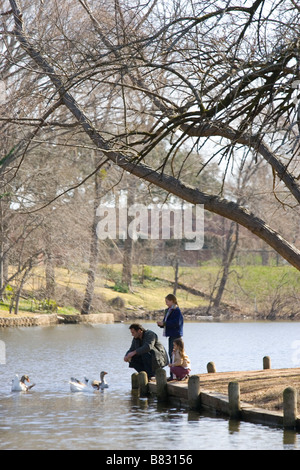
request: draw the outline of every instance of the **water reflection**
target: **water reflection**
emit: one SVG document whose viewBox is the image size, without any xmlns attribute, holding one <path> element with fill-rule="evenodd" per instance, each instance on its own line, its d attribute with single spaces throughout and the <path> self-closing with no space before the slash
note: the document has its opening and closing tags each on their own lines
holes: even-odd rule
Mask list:
<svg viewBox="0 0 300 470">
<path fill-rule="evenodd" d="M 6 342 L 7 363 L 0 366 L 1 379 L 0 402 L 0 449 L 95 449 L 118 450 L 138 449 L 143 450 L 240 449 L 294 449 L 299 447 L 299 435 L 290 431 L 230 420 L 159 403 L 152 397 L 140 397 L 131 393 L 131 371 L 123 361 L 123 355 L 131 341 L 127 324 L 90 326 L 82 325 L 71 325 L 59 327 L 20 329 L 8 329 L 0 331 L 0 339 Z M 276 365 L 276 348 L 272 348 L 277 329 L 270 336 L 270 328 L 263 324 L 259 332 L 257 327 L 244 331 L 246 324 L 232 326 L 230 330 L 226 324 L 223 330 L 225 341 L 221 343 L 221 324 L 209 325 L 210 341 L 215 346 L 213 350 L 205 347 L 208 330 L 204 324 L 193 323 L 185 325 L 185 339 L 197 373 L 206 363 L 205 353 L 220 366 L 233 357 L 231 349 L 225 347 L 228 342 L 234 345 L 239 333 L 243 338 L 243 361 L 250 367 L 256 344 L 263 337 L 271 337 L 269 343 L 263 343 Z M 68 381 L 71 376 L 97 378 L 101 369 L 107 370 L 108 389 L 90 394 L 70 392 Z M 27 372 L 37 386 L 28 393 L 11 393 L 10 382 L 15 373 Z M 281 323 L 280 336 L 282 346 L 285 336 L 284 329 Z M 232 367 L 236 370 L 236 364 L 231 362 Z M 219 342 L 219 348 L 215 344 L 216 338 Z M 286 335 L 291 331 L 288 325 Z"/>
<path fill-rule="evenodd" d="M 230 434 L 232 434 L 240 432 L 240 421 L 230 419 L 228 422 L 228 430 Z"/>
</svg>

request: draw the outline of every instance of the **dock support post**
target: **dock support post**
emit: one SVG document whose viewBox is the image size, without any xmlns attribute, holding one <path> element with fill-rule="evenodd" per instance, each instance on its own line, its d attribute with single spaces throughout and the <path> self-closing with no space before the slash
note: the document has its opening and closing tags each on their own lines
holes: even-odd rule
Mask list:
<svg viewBox="0 0 300 470">
<path fill-rule="evenodd" d="M 188 381 L 188 402 L 190 409 L 196 410 L 200 408 L 201 403 L 200 402 L 200 377 L 196 375 L 191 375 Z"/>
<path fill-rule="evenodd" d="M 164 369 L 160 368 L 156 370 L 156 383 L 157 397 L 158 401 L 163 402 L 167 401 L 168 400 L 167 381 L 166 372 Z"/>
<path fill-rule="evenodd" d="M 264 358 L 263 356 L 263 367 L 264 371 L 266 369 L 271 369 L 271 360 L 269 356 L 265 356 Z"/>
<path fill-rule="evenodd" d="M 214 362 L 209 362 L 207 365 L 207 372 L 210 373 L 216 373 L 216 368 Z"/>
<path fill-rule="evenodd" d="M 145 371 L 141 371 L 138 375 L 140 394 L 143 396 L 148 395 L 149 390 L 148 387 L 148 377 L 146 372 Z"/>
<path fill-rule="evenodd" d="M 132 390 L 133 394 L 138 394 L 139 392 L 139 373 L 136 372 L 131 375 L 131 380 Z"/>
<path fill-rule="evenodd" d="M 241 410 L 240 407 L 240 386 L 238 382 L 230 382 L 228 385 L 229 410 L 231 420 L 232 419 L 239 419 Z"/>
<path fill-rule="evenodd" d="M 296 424 L 297 414 L 297 392 L 294 388 L 290 387 L 287 387 L 283 392 L 283 424 L 285 428 L 289 428 L 291 429 L 295 428 Z"/>
</svg>

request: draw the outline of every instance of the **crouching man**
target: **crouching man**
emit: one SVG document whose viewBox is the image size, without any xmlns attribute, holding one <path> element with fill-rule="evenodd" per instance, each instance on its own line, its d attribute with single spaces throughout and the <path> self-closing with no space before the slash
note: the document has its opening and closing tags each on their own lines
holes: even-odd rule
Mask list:
<svg viewBox="0 0 300 470">
<path fill-rule="evenodd" d="M 130 348 L 125 355 L 124 361 L 129 363 L 129 367 L 133 368 L 138 372 L 145 371 L 147 374 L 149 379 L 154 376 L 156 369 L 165 367 L 169 362 L 166 350 L 154 332 L 150 330 L 146 330 L 141 324 L 132 324 L 129 328 L 133 337 L 132 343 Z"/>
</svg>

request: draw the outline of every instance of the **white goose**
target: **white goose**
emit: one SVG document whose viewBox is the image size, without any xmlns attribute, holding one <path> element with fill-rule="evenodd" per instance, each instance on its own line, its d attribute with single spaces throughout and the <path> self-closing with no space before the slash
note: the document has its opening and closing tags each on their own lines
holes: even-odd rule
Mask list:
<svg viewBox="0 0 300 470">
<path fill-rule="evenodd" d="M 94 380 L 90 380 L 84 377 L 84 381 L 80 381 L 72 376 L 71 380 L 69 381 L 70 385 L 70 390 L 73 392 L 93 392 L 101 389 L 108 388 L 108 384 L 106 382 L 104 376 L 108 373 L 103 371 L 100 374 L 100 381 Z"/>
<path fill-rule="evenodd" d="M 26 386 L 25 381 L 29 383 L 30 381 L 28 375 L 23 375 L 20 380 L 18 375 L 16 375 L 12 381 L 12 386 L 11 391 L 27 391 L 31 389 L 31 388 L 35 386 L 35 384 L 27 385 Z"/>
<path fill-rule="evenodd" d="M 92 382 L 91 380 L 82 382 L 77 379 L 73 377 L 72 376 L 70 382 L 69 380 L 70 386 L 71 393 L 72 392 L 92 392 L 95 390 L 92 386 Z"/>
</svg>

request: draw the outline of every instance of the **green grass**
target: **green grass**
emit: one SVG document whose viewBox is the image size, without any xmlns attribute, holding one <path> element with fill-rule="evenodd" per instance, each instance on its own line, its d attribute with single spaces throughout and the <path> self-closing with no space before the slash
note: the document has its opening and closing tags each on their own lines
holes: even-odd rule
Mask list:
<svg viewBox="0 0 300 470">
<path fill-rule="evenodd" d="M 288 294 L 294 290 L 299 292 L 300 284 L 300 273 L 294 268 L 290 266 L 247 266 L 243 267 L 239 266 L 232 266 L 230 276 L 227 283 L 223 300 L 231 303 L 235 302 L 246 302 L 251 299 L 260 302 L 264 301 L 268 297 L 274 295 L 279 291 L 283 294 L 285 292 Z M 202 266 L 198 268 L 181 268 L 180 273 L 180 282 L 196 288 L 206 293 L 210 293 L 217 278 L 220 270 L 217 266 Z M 170 268 L 152 267 L 153 275 L 159 275 L 162 277 L 171 276 Z"/>
<path fill-rule="evenodd" d="M 249 266 L 232 266 L 230 275 L 222 301 L 246 309 L 270 303 L 278 295 L 288 297 L 300 291 L 300 273 L 294 268 L 290 266 Z M 132 292 L 119 292 L 114 289 L 115 283 L 120 279 L 122 267 L 120 264 L 99 267 L 99 273 L 96 278 L 95 293 L 108 302 L 118 296 L 124 300 L 127 307 L 142 307 L 147 310 L 155 310 L 164 308 L 165 304 L 164 299 L 167 294 L 173 292 L 169 281 L 174 281 L 174 269 L 169 266 L 146 266 L 143 272 L 147 275 L 142 284 L 140 279 L 141 275 L 141 267 L 134 266 L 133 287 Z M 179 267 L 179 282 L 199 290 L 209 295 L 221 270 L 218 266 L 201 266 L 199 267 Z M 83 293 L 85 289 L 87 276 L 85 268 L 73 270 L 62 268 L 56 268 L 56 281 L 58 286 L 71 288 Z M 184 290 L 179 289 L 177 295 L 181 308 L 187 308 L 207 305 L 208 301 L 198 296 L 193 295 Z M 40 267 L 34 271 L 33 276 L 27 283 L 25 287 L 28 291 L 44 283 L 44 270 Z M 20 305 L 20 312 L 31 312 L 42 313 L 31 300 L 21 300 Z M 76 309 L 69 307 L 58 307 L 58 313 L 71 314 L 79 313 Z M 8 302 L 0 304 L 2 312 L 8 311 Z"/>
<path fill-rule="evenodd" d="M 284 297 L 300 291 L 300 273 L 294 268 L 290 266 L 232 266 L 222 301 L 241 307 L 252 308 L 271 302 L 273 298 L 279 294 Z M 163 283 L 162 279 L 169 281 L 174 281 L 174 269 L 169 266 L 146 266 L 145 270 L 149 278 L 145 280 L 143 286 L 135 282 L 133 287 L 134 293 L 123 294 L 110 291 L 109 298 L 118 295 L 124 299 L 128 305 L 136 305 L 140 302 L 147 308 L 153 309 L 160 308 L 164 305 L 164 298 L 167 293 L 172 292 L 172 288 L 167 282 Z M 220 274 L 220 268 L 216 266 L 202 266 L 198 267 L 179 267 L 179 282 L 197 289 L 206 294 L 210 294 L 217 279 Z M 187 307 L 207 305 L 207 300 L 192 295 L 183 290 L 178 290 L 177 295 L 181 306 Z M 120 274 L 122 269 L 121 265 L 114 265 L 109 268 Z M 133 271 L 136 279 L 142 272 L 136 265 Z M 107 296 L 107 289 L 101 289 L 102 293 Z"/>
</svg>

